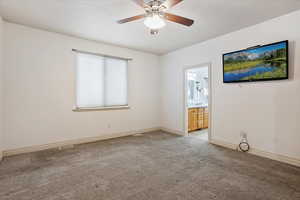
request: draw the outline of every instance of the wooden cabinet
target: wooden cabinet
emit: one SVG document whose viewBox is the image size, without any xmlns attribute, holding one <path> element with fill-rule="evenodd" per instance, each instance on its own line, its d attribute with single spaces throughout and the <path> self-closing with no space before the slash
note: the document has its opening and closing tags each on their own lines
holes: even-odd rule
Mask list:
<svg viewBox="0 0 300 200">
<path fill-rule="evenodd" d="M 198 125 L 197 123 L 198 123 L 197 117 L 198 113 L 198 109 L 196 108 L 192 108 L 190 109 L 189 110 L 188 115 L 189 123 L 188 127 L 188 131 L 192 131 L 197 129 Z"/>
<path fill-rule="evenodd" d="M 202 108 L 197 108 L 197 112 L 198 116 L 197 117 L 198 125 L 196 129 L 202 129 L 204 126 L 204 109 Z"/>
<path fill-rule="evenodd" d="M 208 108 L 206 107 L 204 108 L 189 108 L 188 111 L 188 131 L 192 131 L 200 129 L 208 128 Z"/>
</svg>

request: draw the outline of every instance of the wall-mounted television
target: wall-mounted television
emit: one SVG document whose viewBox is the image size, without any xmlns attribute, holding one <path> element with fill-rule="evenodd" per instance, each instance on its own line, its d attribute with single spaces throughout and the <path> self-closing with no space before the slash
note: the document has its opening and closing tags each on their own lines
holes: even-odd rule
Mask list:
<svg viewBox="0 0 300 200">
<path fill-rule="evenodd" d="M 254 47 L 242 50 L 229 53 L 223 54 L 223 82 L 226 83 L 244 82 L 276 80 L 288 79 L 288 41 L 282 41 L 266 45 Z"/>
</svg>

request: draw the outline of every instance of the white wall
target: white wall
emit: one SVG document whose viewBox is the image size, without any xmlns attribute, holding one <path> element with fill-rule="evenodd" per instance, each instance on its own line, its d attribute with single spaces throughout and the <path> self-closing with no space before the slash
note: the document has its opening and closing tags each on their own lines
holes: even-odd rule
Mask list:
<svg viewBox="0 0 300 200">
<path fill-rule="evenodd" d="M 167 54 L 161 58 L 162 70 L 162 126 L 177 131 L 184 132 L 183 77 L 183 68 L 199 64 L 212 62 L 212 87 L 213 91 L 212 98 L 212 139 L 218 140 L 230 143 L 237 144 L 240 140 L 240 132 L 243 131 L 247 133 L 250 144 L 253 148 L 273 153 L 284 155 L 295 158 L 300 158 L 300 120 L 300 28 L 299 24 L 300 18 L 300 10 L 281 17 L 235 32 L 201 43 Z M 222 77 L 222 54 L 260 44 L 266 44 L 283 40 L 290 40 L 290 61 L 291 77 L 289 80 L 238 84 L 223 84 Z"/>
<path fill-rule="evenodd" d="M 2 159 L 2 152 L 4 148 L 4 143 L 3 138 L 4 140 L 3 129 L 3 55 L 2 57 L 3 50 L 2 52 L 3 44 L 3 38 L 2 40 L 3 34 L 3 21 L 1 15 L 0 18 L 0 162 Z"/>
<path fill-rule="evenodd" d="M 5 149 L 11 149 L 81 138 L 152 128 L 160 126 L 160 114 L 159 110 L 160 98 L 160 80 L 159 57 L 155 55 L 117 47 L 43 31 L 5 22 L 4 45 L 5 66 L 4 109 L 5 117 L 4 124 L 5 138 L 4 136 Z M 75 101 L 75 76 L 74 72 L 75 62 L 74 54 L 71 50 L 72 48 L 122 57 L 134 58 L 129 67 L 129 98 L 131 109 L 127 110 L 100 111 L 88 112 L 72 112 Z"/>
</svg>

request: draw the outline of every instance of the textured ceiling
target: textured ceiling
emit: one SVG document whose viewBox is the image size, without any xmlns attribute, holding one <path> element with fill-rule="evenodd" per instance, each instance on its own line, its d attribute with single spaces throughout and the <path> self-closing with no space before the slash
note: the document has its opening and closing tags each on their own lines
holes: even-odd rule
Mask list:
<svg viewBox="0 0 300 200">
<path fill-rule="evenodd" d="M 42 29 L 66 34 L 88 39 L 158 54 L 163 54 L 192 44 L 210 39 L 245 27 L 256 24 L 275 17 L 300 9 L 300 0 L 185 0 L 168 11 L 172 13 L 194 19 L 196 23 L 191 27 L 185 27 L 181 25 L 170 22 L 168 22 L 166 27 L 162 29 L 158 35 L 152 36 L 144 25 L 142 20 L 120 25 L 116 23 L 116 20 L 143 13 L 143 9 L 138 6 L 130 0 L 22 0 L 0 0 L 0 12 L 2 17 L 7 21 Z"/>
</svg>

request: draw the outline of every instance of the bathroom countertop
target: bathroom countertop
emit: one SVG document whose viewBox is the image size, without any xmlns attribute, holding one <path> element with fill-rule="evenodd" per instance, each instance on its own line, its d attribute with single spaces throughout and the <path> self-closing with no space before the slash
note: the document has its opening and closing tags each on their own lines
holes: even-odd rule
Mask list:
<svg viewBox="0 0 300 200">
<path fill-rule="evenodd" d="M 188 108 L 206 108 L 209 106 L 207 105 L 189 105 Z"/>
</svg>

